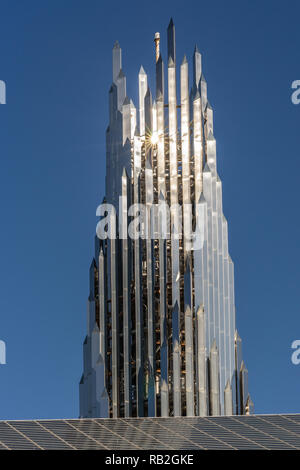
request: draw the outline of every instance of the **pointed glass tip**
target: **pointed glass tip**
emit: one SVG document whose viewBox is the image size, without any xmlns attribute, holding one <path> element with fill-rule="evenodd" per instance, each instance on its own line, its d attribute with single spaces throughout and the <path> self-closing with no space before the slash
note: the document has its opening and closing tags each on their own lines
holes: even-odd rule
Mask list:
<svg viewBox="0 0 300 470">
<path fill-rule="evenodd" d="M 170 54 L 168 61 L 168 67 L 175 67 L 174 61 L 171 55 Z"/>
<path fill-rule="evenodd" d="M 191 309 L 189 304 L 187 304 L 185 310 L 185 315 L 191 315 Z"/>
<path fill-rule="evenodd" d="M 205 164 L 203 172 L 206 173 L 210 172 L 211 171 L 209 166 L 207 162 L 205 163 L 207 164 Z"/>
<path fill-rule="evenodd" d="M 173 18 L 171 16 L 170 21 L 168 27 L 169 28 L 170 28 L 174 26 Z"/>
<path fill-rule="evenodd" d="M 211 130 L 210 129 L 207 139 L 207 141 L 214 141 L 215 139 L 215 138 Z"/>
<path fill-rule="evenodd" d="M 107 388 L 104 388 L 101 395 L 101 398 L 106 398 L 108 395 L 106 389 Z"/>
<path fill-rule="evenodd" d="M 146 75 L 146 73 L 142 65 L 141 66 L 139 71 L 139 75 Z"/>
<path fill-rule="evenodd" d="M 203 192 L 201 192 L 198 202 L 200 204 L 206 203 L 206 199 L 205 198 Z"/>
<path fill-rule="evenodd" d="M 235 334 L 234 335 L 235 341 L 241 340 L 240 336 L 239 335 L 238 330 L 235 330 Z"/>
<path fill-rule="evenodd" d="M 198 308 L 197 311 L 197 316 L 203 315 L 204 313 L 204 307 L 202 303 Z"/>
<path fill-rule="evenodd" d="M 125 75 L 122 69 L 120 69 L 117 79 L 120 79 L 125 77 Z"/>
<path fill-rule="evenodd" d="M 126 96 L 123 103 L 123 107 L 125 105 L 129 105 L 130 104 L 130 100 L 129 100 L 128 96 Z"/>
<path fill-rule="evenodd" d="M 228 378 L 226 385 L 225 390 L 230 390 L 231 388 L 230 380 Z"/>
<path fill-rule="evenodd" d="M 194 54 L 199 53 L 200 55 L 200 52 L 198 48 L 197 44 L 195 44 L 194 53 Z"/>
</svg>

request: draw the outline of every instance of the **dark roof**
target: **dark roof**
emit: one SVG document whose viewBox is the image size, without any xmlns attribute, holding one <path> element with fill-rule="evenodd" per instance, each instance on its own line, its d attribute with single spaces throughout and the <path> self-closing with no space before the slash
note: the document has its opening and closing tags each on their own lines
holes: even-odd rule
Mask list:
<svg viewBox="0 0 300 470">
<path fill-rule="evenodd" d="M 300 449 L 300 414 L 290 415 L 268 415 L 195 418 L 184 417 L 180 418 L 78 419 L 41 420 L 21 421 L 0 421 L 0 449 L 102 449 L 115 450 L 119 449 L 132 450 L 148 449 L 146 450 L 224 449 Z"/>
</svg>

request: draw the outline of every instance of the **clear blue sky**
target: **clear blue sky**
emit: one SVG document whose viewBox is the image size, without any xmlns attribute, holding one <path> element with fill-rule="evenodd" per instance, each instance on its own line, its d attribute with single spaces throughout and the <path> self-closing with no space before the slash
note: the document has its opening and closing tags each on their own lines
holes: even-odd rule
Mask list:
<svg viewBox="0 0 300 470">
<path fill-rule="evenodd" d="M 95 210 L 104 195 L 105 155 L 105 134 L 108 118 L 108 92 L 111 82 L 111 48 L 117 38 L 123 50 L 123 61 L 129 91 L 136 103 L 137 75 L 141 62 L 154 84 L 154 32 L 161 31 L 163 54 L 166 50 L 165 30 L 172 15 L 176 26 L 178 62 L 186 52 L 190 59 L 196 41 L 202 54 L 209 99 L 215 111 L 215 134 L 217 141 L 219 173 L 223 181 L 224 211 L 229 223 L 230 252 L 235 263 L 237 324 L 243 342 L 243 353 L 249 372 L 250 390 L 257 413 L 300 412 L 300 367 L 291 363 L 291 342 L 300 338 L 300 229 L 299 213 L 300 191 L 300 106 L 291 104 L 291 82 L 300 78 L 300 1 L 255 0 L 165 1 L 121 1 L 105 2 L 98 0 L 0 0 L 0 79 L 7 82 L 7 105 L 0 107 L 0 195 L 1 213 L 0 250 L 0 338 L 7 343 L 7 365 L 0 365 L 0 419 L 78 417 L 78 383 L 82 369 L 82 343 L 86 329 L 86 301 L 88 293 L 88 270 L 92 255 L 96 221 Z"/>
</svg>

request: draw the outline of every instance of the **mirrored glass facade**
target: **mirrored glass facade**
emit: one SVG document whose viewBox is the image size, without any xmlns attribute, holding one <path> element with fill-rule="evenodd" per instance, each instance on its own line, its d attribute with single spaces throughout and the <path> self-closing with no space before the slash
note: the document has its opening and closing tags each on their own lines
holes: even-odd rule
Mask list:
<svg viewBox="0 0 300 470">
<path fill-rule="evenodd" d="M 195 46 L 191 68 L 185 56 L 179 66 L 176 61 L 175 28 L 172 19 L 167 30 L 167 52 L 165 64 L 160 49 L 160 34 L 156 33 L 153 65 L 156 77 L 156 88 L 152 95 L 144 67 L 140 68 L 137 83 L 139 94 L 137 109 L 126 93 L 126 78 L 123 71 L 121 46 L 116 42 L 113 49 L 113 82 L 109 91 L 109 123 L 106 133 L 106 202 L 116 209 L 104 214 L 115 237 L 96 239 L 95 254 L 90 270 L 90 289 L 87 312 L 87 335 L 83 344 L 84 369 L 80 384 L 80 417 L 194 416 L 248 414 L 252 406 L 247 387 L 247 371 L 241 357 L 241 341 L 236 331 L 234 291 L 234 266 L 228 251 L 228 225 L 222 208 L 222 183 L 217 171 L 217 155 L 213 121 L 213 110 L 208 100 L 208 87 L 202 71 L 201 53 Z M 139 224 L 140 237 L 127 236 L 134 223 L 136 204 L 143 204 L 143 223 Z M 169 217 L 162 217 L 166 208 L 170 208 Z M 178 236 L 178 226 L 183 227 L 182 236 Z M 159 209 L 153 217 L 153 206 Z M 191 232 L 200 236 L 188 236 Z"/>
</svg>

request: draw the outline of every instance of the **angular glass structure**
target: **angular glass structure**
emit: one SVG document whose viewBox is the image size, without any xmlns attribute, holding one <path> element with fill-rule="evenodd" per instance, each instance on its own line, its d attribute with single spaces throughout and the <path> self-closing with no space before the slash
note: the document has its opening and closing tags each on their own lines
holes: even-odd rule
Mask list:
<svg viewBox="0 0 300 470">
<path fill-rule="evenodd" d="M 201 54 L 195 46 L 191 75 L 186 56 L 179 67 L 176 63 L 175 28 L 171 19 L 167 32 L 167 62 L 165 66 L 160 50 L 160 34 L 155 33 L 156 81 L 155 100 L 150 90 L 146 71 L 141 66 L 138 78 L 139 101 L 137 109 L 126 93 L 126 79 L 122 67 L 121 48 L 116 41 L 113 50 L 113 82 L 109 92 L 109 124 L 106 134 L 106 198 L 98 214 L 101 218 L 97 232 L 95 254 L 90 270 L 90 288 L 87 317 L 87 335 L 83 344 L 84 370 L 80 383 L 80 417 L 117 417 L 195 416 L 249 414 L 252 406 L 247 387 L 247 371 L 241 356 L 241 341 L 235 327 L 234 268 L 228 249 L 228 227 L 222 208 L 222 184 L 217 172 L 216 145 L 213 126 L 213 112 L 207 97 L 207 85 L 202 71 Z M 109 227 L 103 237 L 100 227 Z"/>
</svg>

